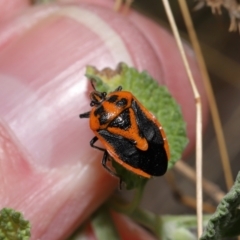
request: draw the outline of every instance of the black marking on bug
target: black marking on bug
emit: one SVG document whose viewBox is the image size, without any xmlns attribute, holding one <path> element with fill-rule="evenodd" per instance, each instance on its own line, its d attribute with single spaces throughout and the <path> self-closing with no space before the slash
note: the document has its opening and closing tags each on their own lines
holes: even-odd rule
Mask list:
<svg viewBox="0 0 240 240">
<path fill-rule="evenodd" d="M 127 109 L 126 109 L 113 120 L 108 126 L 110 127 L 114 127 L 119 128 L 125 130 L 129 129 L 131 127 L 130 116 L 129 108 Z"/>
<path fill-rule="evenodd" d="M 113 103 L 117 101 L 118 97 L 117 95 L 113 95 L 108 99 L 107 100 L 108 102 Z"/>
<path fill-rule="evenodd" d="M 100 115 L 99 120 L 100 125 L 104 125 L 104 124 L 108 123 L 109 119 L 109 114 L 106 112 L 104 112 Z"/>
<path fill-rule="evenodd" d="M 98 117 L 100 125 L 102 125 L 106 124 L 109 120 L 109 115 L 105 110 L 103 106 L 102 105 L 98 107 L 94 112 L 95 117 L 96 116 L 100 116 Z"/>
<path fill-rule="evenodd" d="M 128 100 L 125 98 L 121 98 L 120 100 L 116 102 L 116 106 L 124 108 L 122 107 L 124 107 L 128 104 Z"/>
<path fill-rule="evenodd" d="M 148 130 L 148 126 L 149 120 L 155 127 L 155 125 L 152 121 L 148 119 L 144 113 L 142 111 L 136 102 L 136 101 L 133 100 L 132 103 L 132 108 L 135 114 L 135 116 L 137 123 L 139 132 L 138 133 L 142 138 L 146 138 L 148 140 L 152 139 L 153 136 L 155 132 L 153 130 L 149 129 Z M 157 130 L 154 127 L 155 131 Z M 159 132 L 159 129 L 156 131 Z M 162 139 L 162 143 L 164 143 L 163 141 Z"/>
<path fill-rule="evenodd" d="M 111 146 L 113 146 L 114 150 L 118 155 L 121 160 L 127 164 L 135 168 L 140 169 L 149 174 L 153 176 L 160 176 L 166 173 L 168 162 L 167 154 L 164 147 L 164 141 L 160 131 L 157 125 L 151 120 L 147 118 L 138 105 L 134 100 L 132 103 L 132 108 L 134 111 L 138 125 L 142 135 L 145 137 L 148 143 L 149 148 L 145 151 L 138 149 L 132 141 L 123 137 L 119 135 L 111 133 L 106 130 L 100 130 L 99 133 Z"/>
</svg>

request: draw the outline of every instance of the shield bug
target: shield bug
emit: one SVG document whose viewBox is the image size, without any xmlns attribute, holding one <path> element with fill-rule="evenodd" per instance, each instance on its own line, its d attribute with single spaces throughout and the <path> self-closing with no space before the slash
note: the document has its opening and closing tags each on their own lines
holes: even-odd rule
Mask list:
<svg viewBox="0 0 240 240">
<path fill-rule="evenodd" d="M 123 91 L 121 85 L 114 91 L 110 93 L 96 91 L 92 83 L 94 90 L 90 95 L 91 100 L 90 105 L 92 107 L 91 111 L 81 114 L 80 113 L 80 118 L 89 118 L 90 127 L 96 136 L 90 141 L 90 146 L 104 152 L 102 160 L 102 165 L 112 174 L 118 176 L 107 165 L 107 160 L 112 159 L 116 161 L 125 168 L 134 173 L 145 178 L 149 178 L 152 176 L 161 176 L 166 172 L 170 156 L 169 147 L 163 128 L 154 115 L 149 112 L 133 95 L 131 92 Z M 98 147 L 95 144 L 99 139 L 104 148 Z"/>
</svg>

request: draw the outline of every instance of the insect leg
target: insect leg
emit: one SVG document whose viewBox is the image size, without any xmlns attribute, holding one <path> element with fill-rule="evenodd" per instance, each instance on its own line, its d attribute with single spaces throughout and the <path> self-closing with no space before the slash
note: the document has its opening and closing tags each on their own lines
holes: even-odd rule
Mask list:
<svg viewBox="0 0 240 240">
<path fill-rule="evenodd" d="M 90 146 L 97 149 L 105 152 L 106 150 L 102 148 L 95 145 L 94 146 L 95 143 L 98 139 L 99 138 L 95 136 L 90 142 Z"/>
<path fill-rule="evenodd" d="M 107 161 L 110 160 L 109 157 L 109 156 L 108 152 L 104 149 L 94 145 L 94 144 L 98 139 L 99 138 L 95 136 L 90 142 L 91 147 L 95 148 L 99 150 L 104 151 L 103 157 L 102 160 L 102 164 L 105 169 L 112 175 L 119 178 L 120 182 L 119 183 L 119 188 L 122 189 L 121 184 L 122 186 L 122 180 L 119 175 L 118 175 L 110 169 L 107 165 Z"/>
<path fill-rule="evenodd" d="M 107 162 L 109 159 L 109 155 L 107 151 L 105 150 L 102 160 L 102 164 L 105 169 L 112 175 L 117 177 L 120 178 L 120 177 L 107 166 Z"/>
<path fill-rule="evenodd" d="M 80 118 L 89 118 L 90 116 L 90 111 L 88 112 L 86 112 L 79 115 Z"/>
</svg>

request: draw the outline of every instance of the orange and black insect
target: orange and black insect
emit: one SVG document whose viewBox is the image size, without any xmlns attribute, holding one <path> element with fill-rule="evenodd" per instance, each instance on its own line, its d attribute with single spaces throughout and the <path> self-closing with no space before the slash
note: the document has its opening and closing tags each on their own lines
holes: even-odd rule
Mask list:
<svg viewBox="0 0 240 240">
<path fill-rule="evenodd" d="M 90 106 L 92 107 L 91 111 L 81 114 L 80 113 L 80 118 L 90 118 L 90 127 L 96 136 L 90 141 L 91 147 L 98 149 L 104 152 L 102 160 L 102 165 L 112 174 L 117 175 L 107 166 L 107 162 L 109 156 L 125 168 L 134 173 L 143 177 L 148 178 L 152 176 L 161 176 L 166 172 L 170 155 L 168 143 L 166 136 L 161 125 L 153 115 L 133 96 L 131 92 L 123 91 L 121 85 L 114 91 L 110 93 L 96 91 L 92 83 L 94 90 L 90 95 L 91 101 Z M 99 139 L 105 148 L 102 148 L 94 145 Z"/>
</svg>

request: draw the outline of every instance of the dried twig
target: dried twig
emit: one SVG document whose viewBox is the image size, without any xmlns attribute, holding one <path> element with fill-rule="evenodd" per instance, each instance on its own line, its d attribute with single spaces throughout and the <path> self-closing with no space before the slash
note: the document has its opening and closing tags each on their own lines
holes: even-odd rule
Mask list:
<svg viewBox="0 0 240 240">
<path fill-rule="evenodd" d="M 198 230 L 198 235 L 199 239 L 202 233 L 202 118 L 201 99 L 195 83 L 188 63 L 183 47 L 177 28 L 171 9 L 167 0 L 163 0 L 163 4 L 165 8 L 171 27 L 177 43 L 183 62 L 186 69 L 189 80 L 193 90 L 194 95 L 196 102 L 196 158 L 197 178 L 197 182 L 196 186 L 197 194 L 196 192 L 197 198 L 197 208 Z"/>
<path fill-rule="evenodd" d="M 126 1 L 122 0 L 115 0 L 114 9 L 115 11 L 119 11 L 122 6 L 124 6 L 125 10 L 123 11 L 127 12 L 134 0 L 124 0 Z"/>
<path fill-rule="evenodd" d="M 190 39 L 194 49 L 201 72 L 206 91 L 211 112 L 216 135 L 217 137 L 218 144 L 222 162 L 222 165 L 225 177 L 226 184 L 229 190 L 232 186 L 234 182 L 233 178 L 229 159 L 227 150 L 221 122 L 218 111 L 215 98 L 214 95 L 210 81 L 210 78 L 208 74 L 204 59 L 202 53 L 192 21 L 190 15 L 186 2 L 187 1 L 180 0 L 182 1 L 179 0 L 179 4 L 182 12 L 183 17 L 185 21 Z"/>
</svg>

